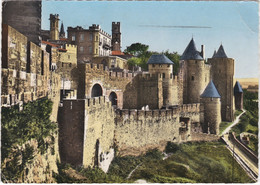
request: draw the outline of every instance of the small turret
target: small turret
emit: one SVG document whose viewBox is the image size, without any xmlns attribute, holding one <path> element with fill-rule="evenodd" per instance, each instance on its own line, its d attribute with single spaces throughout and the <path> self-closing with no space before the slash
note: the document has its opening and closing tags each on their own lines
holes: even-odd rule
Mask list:
<svg viewBox="0 0 260 185">
<path fill-rule="evenodd" d="M 221 44 L 216 54 L 213 55 L 213 58 L 228 58 L 225 52 L 222 44 Z"/>
<path fill-rule="evenodd" d="M 203 132 L 207 133 L 216 134 L 218 135 L 219 133 L 219 125 L 221 121 L 221 104 L 220 99 L 221 97 L 216 88 L 212 80 L 211 80 L 207 86 L 204 91 L 201 95 L 201 102 L 204 106 L 204 115 Z"/>
<path fill-rule="evenodd" d="M 243 108 L 243 90 L 239 82 L 237 80 L 236 83 L 234 87 L 235 104 L 236 111 L 237 110 L 242 110 Z"/>
<path fill-rule="evenodd" d="M 178 101 L 177 96 L 177 92 L 174 92 L 173 83 L 173 67 L 174 63 L 167 57 L 165 55 L 159 54 L 153 54 L 149 59 L 147 63 L 148 65 L 149 73 L 154 74 L 159 74 L 162 76 L 163 82 L 163 105 L 167 107 L 167 106 L 171 106 L 177 104 Z"/>
</svg>

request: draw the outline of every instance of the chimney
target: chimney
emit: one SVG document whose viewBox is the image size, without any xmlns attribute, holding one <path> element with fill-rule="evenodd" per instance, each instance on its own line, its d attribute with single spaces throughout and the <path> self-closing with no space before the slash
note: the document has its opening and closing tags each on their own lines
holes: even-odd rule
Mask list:
<svg viewBox="0 0 260 185">
<path fill-rule="evenodd" d="M 201 52 L 200 53 L 203 59 L 205 59 L 205 46 L 203 45 L 201 45 Z"/>
</svg>

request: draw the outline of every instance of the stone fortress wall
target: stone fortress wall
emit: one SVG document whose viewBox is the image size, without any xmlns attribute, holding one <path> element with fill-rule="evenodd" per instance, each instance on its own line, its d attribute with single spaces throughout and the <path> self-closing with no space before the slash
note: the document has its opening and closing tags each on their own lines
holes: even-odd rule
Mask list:
<svg viewBox="0 0 260 185">
<path fill-rule="evenodd" d="M 77 165 L 83 165 L 84 167 L 91 166 L 93 167 L 95 165 L 100 167 L 106 172 L 114 156 L 114 133 L 115 129 L 114 120 L 115 116 L 113 108 L 110 102 L 106 101 L 104 96 L 100 97 L 85 99 L 70 100 L 68 99 L 63 101 L 63 105 L 60 109 L 59 114 L 60 142 L 60 147 L 61 161 Z"/>
<path fill-rule="evenodd" d="M 118 148 L 119 155 L 139 155 L 146 152 L 148 149 L 158 148 L 163 151 L 168 141 L 176 142 L 178 143 L 192 140 L 191 135 L 191 124 L 194 123 L 200 122 L 200 104 L 186 104 L 188 105 L 177 106 L 171 109 L 165 110 L 161 109 L 153 110 L 148 110 L 127 109 L 117 110 L 116 114 L 116 118 L 115 125 L 116 123 L 115 134 L 115 143 Z"/>
</svg>

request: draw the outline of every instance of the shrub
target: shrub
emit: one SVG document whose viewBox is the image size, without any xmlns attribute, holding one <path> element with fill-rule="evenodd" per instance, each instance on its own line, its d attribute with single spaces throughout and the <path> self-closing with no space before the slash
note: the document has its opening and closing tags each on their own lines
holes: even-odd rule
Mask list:
<svg viewBox="0 0 260 185">
<path fill-rule="evenodd" d="M 174 153 L 180 149 L 178 144 L 173 143 L 171 142 L 167 142 L 167 144 L 165 150 L 166 153 Z"/>
</svg>

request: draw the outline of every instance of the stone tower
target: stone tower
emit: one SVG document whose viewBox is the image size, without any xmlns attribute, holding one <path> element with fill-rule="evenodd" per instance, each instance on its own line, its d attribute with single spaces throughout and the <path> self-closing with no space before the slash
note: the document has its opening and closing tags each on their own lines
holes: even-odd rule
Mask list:
<svg viewBox="0 0 260 185">
<path fill-rule="evenodd" d="M 41 23 L 41 8 L 42 2 L 40 1 L 20 1 L 16 0 L 18 1 L 4 1 L 2 4 L 2 23 L 6 24 L 12 27 L 24 35 L 28 38 L 28 41 L 30 41 L 34 43 L 39 46 L 40 46 Z"/>
<path fill-rule="evenodd" d="M 121 37 L 120 26 L 120 22 L 112 22 L 112 51 L 121 51 Z"/>
<path fill-rule="evenodd" d="M 178 87 L 174 88 L 174 86 L 177 86 L 174 79 L 173 72 L 173 65 L 174 63 L 168 58 L 164 55 L 160 54 L 153 54 L 149 59 L 147 63 L 148 63 L 148 67 L 149 73 L 154 74 L 161 74 L 163 81 L 162 85 L 163 87 L 163 106 L 167 107 L 170 106 L 175 105 L 178 103 L 177 88 Z"/>
<path fill-rule="evenodd" d="M 204 60 L 200 53 L 203 53 L 198 51 L 197 51 L 193 38 L 192 39 L 185 50 L 182 56 L 181 55 L 180 63 L 183 68 L 185 68 L 182 70 L 186 72 L 183 76 L 183 102 L 184 104 L 193 103 L 199 103 L 200 101 L 200 96 L 203 91 L 209 80 L 209 76 L 205 72 L 206 65 Z"/>
<path fill-rule="evenodd" d="M 50 14 L 50 38 L 52 40 L 58 40 L 59 38 L 59 14 Z"/>
<path fill-rule="evenodd" d="M 237 81 L 234 88 L 235 104 L 235 109 L 238 110 L 242 110 L 243 108 L 243 90 L 239 82 Z"/>
<path fill-rule="evenodd" d="M 62 22 L 61 27 L 59 35 L 59 38 L 65 38 L 65 35 L 64 26 Z"/>
<path fill-rule="evenodd" d="M 219 134 L 219 125 L 221 122 L 221 107 L 220 96 L 212 80 L 210 82 L 205 89 L 201 96 L 201 103 L 203 104 L 204 108 L 204 116 L 203 131 L 204 133 Z"/>
<path fill-rule="evenodd" d="M 218 50 L 216 54 L 212 57 L 214 58 L 209 58 L 208 61 L 211 65 L 211 72 L 212 78 L 217 89 L 221 97 L 221 114 L 223 121 L 233 121 L 234 117 L 234 88 L 233 90 L 234 84 L 234 59 L 230 58 L 228 58 L 226 54 L 222 45 L 221 45 Z"/>
</svg>

